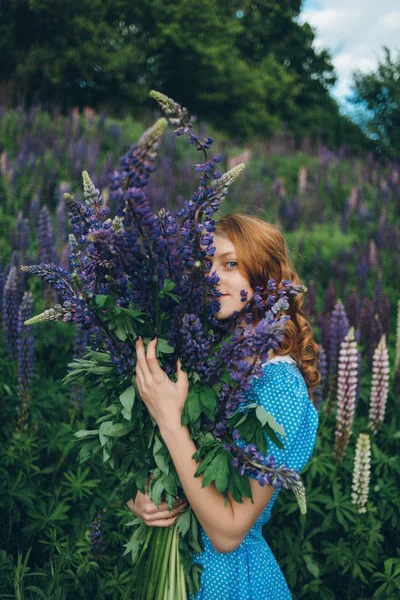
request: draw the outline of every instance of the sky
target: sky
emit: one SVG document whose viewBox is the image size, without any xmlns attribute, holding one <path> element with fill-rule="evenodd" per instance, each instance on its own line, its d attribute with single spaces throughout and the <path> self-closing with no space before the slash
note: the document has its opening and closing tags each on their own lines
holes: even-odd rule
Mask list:
<svg viewBox="0 0 400 600">
<path fill-rule="evenodd" d="M 299 18 L 300 22 L 307 21 L 316 31 L 314 46 L 316 50 L 326 47 L 330 50 L 338 81 L 331 93 L 339 101 L 343 112 L 351 112 L 350 106 L 346 101 L 346 96 L 351 95 L 352 71 L 357 70 L 364 72 L 375 70 L 379 60 L 384 60 L 383 45 L 389 47 L 393 57 L 397 57 L 400 47 L 400 0 L 303 0 L 302 11 Z"/>
</svg>

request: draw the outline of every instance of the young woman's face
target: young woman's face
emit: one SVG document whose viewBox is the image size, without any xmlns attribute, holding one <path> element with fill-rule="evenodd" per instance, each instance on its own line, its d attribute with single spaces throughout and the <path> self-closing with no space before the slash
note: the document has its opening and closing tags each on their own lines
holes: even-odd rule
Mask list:
<svg viewBox="0 0 400 600">
<path fill-rule="evenodd" d="M 208 256 L 209 266 L 209 273 L 216 271 L 220 280 L 216 287 L 223 295 L 218 298 L 221 307 L 219 312 L 214 315 L 219 320 L 227 319 L 234 311 L 239 311 L 243 308 L 244 304 L 241 300 L 241 290 L 247 291 L 247 301 L 251 298 L 254 292 L 248 280 L 239 270 L 239 264 L 235 248 L 230 240 L 220 235 L 213 233 L 214 240 L 213 245 L 216 249 L 215 253 L 213 257 Z"/>
</svg>

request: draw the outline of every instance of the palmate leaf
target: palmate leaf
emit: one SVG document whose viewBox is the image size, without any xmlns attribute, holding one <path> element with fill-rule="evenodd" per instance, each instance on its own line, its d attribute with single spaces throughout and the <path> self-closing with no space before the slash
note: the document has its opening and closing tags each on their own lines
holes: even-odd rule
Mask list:
<svg viewBox="0 0 400 600">
<path fill-rule="evenodd" d="M 123 545 L 126 549 L 123 555 L 131 554 L 131 559 L 133 564 L 136 563 L 139 553 L 142 547 L 145 542 L 148 528 L 144 522 L 140 518 L 135 518 L 134 520 L 127 524 L 128 526 L 135 525 L 136 528 L 130 539 L 128 543 Z"/>
<path fill-rule="evenodd" d="M 47 502 L 41 499 L 35 504 L 35 508 L 27 511 L 29 512 L 27 513 L 31 520 L 24 529 L 30 532 L 40 531 L 50 526 L 56 526 L 58 522 L 67 520 L 68 516 L 67 513 L 70 507 L 64 502 L 54 498 L 47 498 Z"/>
</svg>

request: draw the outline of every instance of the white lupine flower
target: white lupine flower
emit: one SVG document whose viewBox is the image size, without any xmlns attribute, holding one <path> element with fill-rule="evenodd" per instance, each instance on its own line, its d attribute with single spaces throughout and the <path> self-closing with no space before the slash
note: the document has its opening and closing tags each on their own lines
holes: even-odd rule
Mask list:
<svg viewBox="0 0 400 600">
<path fill-rule="evenodd" d="M 372 372 L 373 370 L 369 417 L 369 426 L 375 435 L 380 428 L 383 422 L 385 413 L 389 387 L 389 361 L 388 350 L 386 344 L 386 336 L 382 335 L 378 347 L 374 350 Z"/>
<path fill-rule="evenodd" d="M 354 417 L 356 401 L 358 377 L 358 368 L 359 356 L 354 335 L 354 327 L 351 327 L 340 347 L 339 356 L 337 399 L 337 409 L 336 424 L 334 458 L 339 462 L 342 460 L 351 434 L 351 429 Z"/>
<path fill-rule="evenodd" d="M 300 480 L 297 484 L 292 487 L 292 490 L 295 496 L 299 506 L 301 514 L 305 515 L 307 513 L 307 509 L 306 494 L 304 485 Z"/>
<path fill-rule="evenodd" d="M 369 489 L 370 475 L 371 465 L 370 467 L 371 447 L 370 438 L 368 434 L 362 434 L 358 435 L 354 463 L 352 491 L 351 497 L 352 503 L 358 505 L 358 513 L 365 513 L 366 509 L 365 506 L 367 502 Z"/>
</svg>

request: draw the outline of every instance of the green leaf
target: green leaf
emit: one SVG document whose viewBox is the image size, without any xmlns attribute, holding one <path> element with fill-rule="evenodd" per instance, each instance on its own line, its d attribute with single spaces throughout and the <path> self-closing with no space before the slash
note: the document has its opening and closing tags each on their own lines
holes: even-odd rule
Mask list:
<svg viewBox="0 0 400 600">
<path fill-rule="evenodd" d="M 122 341 L 126 341 L 127 337 L 127 333 L 124 327 L 119 323 L 117 323 L 115 328 L 115 332 L 118 338 Z"/>
<path fill-rule="evenodd" d="M 176 285 L 174 281 L 172 279 L 168 278 L 164 280 L 164 284 L 163 287 L 162 292 L 171 291 L 176 287 Z"/>
<path fill-rule="evenodd" d="M 225 492 L 227 489 L 229 474 L 229 460 L 227 452 L 223 451 L 214 462 L 217 464 L 213 465 L 215 473 L 215 483 L 217 491 L 221 493 Z"/>
<path fill-rule="evenodd" d="M 278 424 L 272 415 L 261 406 L 259 404 L 256 409 L 256 415 L 262 426 L 263 426 L 267 423 L 271 428 L 279 433 L 284 436 L 286 436 L 285 430 L 282 426 Z"/>
<path fill-rule="evenodd" d="M 132 564 L 135 564 L 137 558 L 140 550 L 145 540 L 146 535 L 147 531 L 147 527 L 144 523 L 140 523 L 139 527 L 135 530 L 130 539 L 128 543 L 124 545 L 126 549 L 123 555 L 125 556 L 126 554 L 131 553 Z"/>
<path fill-rule="evenodd" d="M 171 473 L 168 474 L 163 477 L 163 484 L 165 489 L 171 496 L 175 496 L 176 497 L 178 492 L 177 487 L 177 483 L 176 479 Z"/>
<path fill-rule="evenodd" d="M 199 477 L 205 470 L 215 457 L 218 452 L 219 452 L 221 447 L 217 446 L 213 448 L 213 449 L 209 451 L 205 457 L 200 463 L 198 466 L 196 471 L 194 477 Z"/>
<path fill-rule="evenodd" d="M 233 475 L 236 484 L 241 496 L 243 497 L 252 498 L 252 494 L 248 474 L 241 475 L 237 469 L 232 467 L 231 472 Z"/>
<path fill-rule="evenodd" d="M 88 440 L 84 442 L 82 446 L 78 455 L 78 460 L 80 464 L 86 461 L 101 449 L 101 445 L 98 439 L 93 440 Z"/>
<path fill-rule="evenodd" d="M 108 432 L 111 428 L 113 425 L 113 421 L 105 421 L 100 425 L 99 432 L 98 431 L 99 435 L 100 442 L 102 447 L 107 443 L 108 439 Z"/>
<path fill-rule="evenodd" d="M 164 490 L 163 478 L 159 478 L 153 485 L 151 480 L 149 488 L 149 494 L 155 505 L 158 507 L 161 502 L 161 497 Z"/>
<path fill-rule="evenodd" d="M 202 405 L 202 409 L 205 414 L 209 420 L 213 421 L 215 417 L 215 414 L 217 406 L 217 396 L 214 390 L 207 386 L 202 386 L 200 393 L 200 401 Z"/>
<path fill-rule="evenodd" d="M 179 519 L 176 524 L 176 527 L 182 537 L 185 536 L 189 529 L 190 523 L 190 511 L 188 508 L 179 518 Z"/>
<path fill-rule="evenodd" d="M 115 303 L 111 295 L 105 295 L 99 294 L 94 297 L 93 302 L 94 300 L 94 304 L 93 308 L 103 308 L 111 306 Z"/>
<path fill-rule="evenodd" d="M 99 430 L 80 430 L 74 433 L 74 437 L 78 438 L 79 439 L 96 436 L 99 434 Z"/>
<path fill-rule="evenodd" d="M 228 371 L 223 371 L 219 378 L 221 382 L 227 383 L 228 385 L 232 386 L 232 385 L 234 382 L 231 375 Z"/>
<path fill-rule="evenodd" d="M 126 420 L 130 421 L 132 417 L 132 409 L 134 404 L 135 396 L 135 390 L 132 385 L 126 389 L 119 397 L 119 399 L 123 407 L 122 415 Z"/>
<path fill-rule="evenodd" d="M 182 412 L 181 421 L 182 425 L 186 425 L 190 422 L 193 423 L 200 416 L 202 409 L 202 405 L 199 394 L 194 387 L 189 393 L 186 399 L 184 407 Z"/>
<path fill-rule="evenodd" d="M 308 554 L 304 555 L 304 560 L 306 564 L 306 566 L 309 572 L 317 579 L 319 579 L 319 569 L 318 564 L 314 561 L 312 559 Z"/>
<path fill-rule="evenodd" d="M 155 442 L 153 446 L 153 453 L 154 459 L 160 471 L 167 475 L 169 474 L 171 458 L 167 448 L 161 443 L 157 436 L 155 436 Z"/>
<path fill-rule="evenodd" d="M 157 358 L 159 355 L 158 353 L 167 354 L 169 354 L 174 352 L 174 347 L 170 346 L 166 340 L 162 338 L 158 338 L 157 343 Z"/>
<path fill-rule="evenodd" d="M 283 443 L 281 441 L 277 436 L 274 430 L 267 424 L 264 428 L 264 431 L 268 437 L 275 445 L 281 449 L 284 449 L 285 447 Z"/>
<path fill-rule="evenodd" d="M 133 430 L 135 426 L 133 425 L 125 426 L 121 423 L 115 423 L 111 428 L 106 431 L 106 436 L 111 437 L 120 437 L 124 436 L 128 434 Z"/>
</svg>

